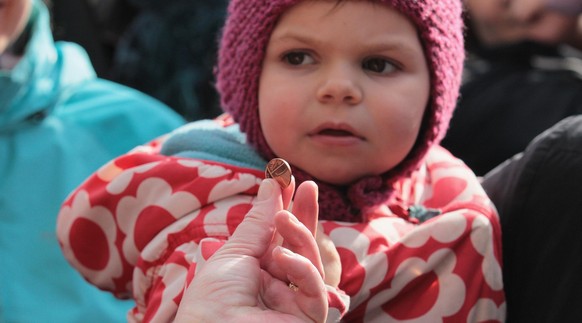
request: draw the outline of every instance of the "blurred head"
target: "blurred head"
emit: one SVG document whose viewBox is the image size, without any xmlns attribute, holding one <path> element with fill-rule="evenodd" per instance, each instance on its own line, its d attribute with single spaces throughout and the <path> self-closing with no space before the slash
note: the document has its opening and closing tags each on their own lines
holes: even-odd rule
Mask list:
<svg viewBox="0 0 582 323">
<path fill-rule="evenodd" d="M 578 30 L 578 16 L 547 4 L 544 0 L 464 0 L 465 7 L 471 24 L 480 41 L 487 46 L 502 45 L 524 41 L 533 41 L 553 45 L 561 43 L 569 43 L 575 46 L 580 34 Z"/>
<path fill-rule="evenodd" d="M 2 54 L 19 36 L 24 29 L 26 25 L 32 4 L 30 0 L 0 0 L 0 54 Z"/>
</svg>

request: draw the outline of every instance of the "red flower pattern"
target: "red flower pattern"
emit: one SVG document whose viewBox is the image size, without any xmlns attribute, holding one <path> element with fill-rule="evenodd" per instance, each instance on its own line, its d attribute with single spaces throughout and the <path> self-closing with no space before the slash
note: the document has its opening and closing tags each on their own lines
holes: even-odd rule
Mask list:
<svg viewBox="0 0 582 323">
<path fill-rule="evenodd" d="M 334 242 L 341 257 L 343 270 L 339 289 L 328 287 L 330 303 L 330 320 L 343 320 L 351 322 L 504 322 L 505 304 L 501 272 L 500 229 L 496 211 L 469 169 L 442 148 L 436 147 L 429 152 L 425 166 L 409 178 L 397 183 L 397 204 L 376 208 L 365 223 L 322 221 L 324 231 Z M 214 253 L 233 232 L 253 203 L 263 172 L 214 162 L 159 155 L 159 142 L 140 147 L 104 166 L 70 195 L 63 205 L 58 220 L 58 237 L 66 257 L 91 283 L 120 297 L 134 297 L 137 306 L 129 313 L 130 320 L 160 322 L 172 321 L 184 290 L 208 257 Z M 439 210 L 443 213 L 421 223 L 416 219 L 407 218 L 405 210 L 413 204 Z"/>
</svg>

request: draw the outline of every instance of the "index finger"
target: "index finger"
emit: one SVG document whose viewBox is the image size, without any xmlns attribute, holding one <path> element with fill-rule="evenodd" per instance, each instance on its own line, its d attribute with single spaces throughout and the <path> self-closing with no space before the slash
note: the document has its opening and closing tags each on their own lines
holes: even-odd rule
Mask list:
<svg viewBox="0 0 582 323">
<path fill-rule="evenodd" d="M 236 248 L 238 253 L 258 258 L 261 257 L 269 246 L 275 231 L 274 217 L 277 212 L 283 209 L 282 193 L 280 188 L 274 179 L 264 179 L 260 185 L 256 201 L 251 209 L 236 229 L 231 237 L 219 251 L 227 252 L 231 248 Z"/>
</svg>

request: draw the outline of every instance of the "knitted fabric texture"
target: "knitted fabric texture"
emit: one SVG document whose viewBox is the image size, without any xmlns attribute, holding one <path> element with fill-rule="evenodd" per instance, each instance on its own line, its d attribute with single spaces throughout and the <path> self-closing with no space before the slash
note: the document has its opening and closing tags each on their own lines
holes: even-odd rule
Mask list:
<svg viewBox="0 0 582 323">
<path fill-rule="evenodd" d="M 313 180 L 318 184 L 320 192 L 319 202 L 321 219 L 340 220 L 355 222 L 362 220 L 368 210 L 388 201 L 392 196 L 394 182 L 418 168 L 429 148 L 439 143 L 444 136 L 457 101 L 464 58 L 462 10 L 461 0 L 379 0 L 375 2 L 391 6 L 406 16 L 416 25 L 431 72 L 431 94 L 417 141 L 405 159 L 396 167 L 381 175 L 367 177 L 345 187 L 336 186 L 319 181 L 291 164 L 295 176 L 298 181 Z M 261 129 L 258 111 L 258 90 L 262 63 L 270 36 L 281 14 L 301 0 L 232 0 L 228 8 L 227 19 L 221 36 L 216 76 L 223 109 L 230 114 L 240 126 L 241 131 L 246 133 L 248 142 L 267 160 L 276 157 L 267 143 Z"/>
</svg>

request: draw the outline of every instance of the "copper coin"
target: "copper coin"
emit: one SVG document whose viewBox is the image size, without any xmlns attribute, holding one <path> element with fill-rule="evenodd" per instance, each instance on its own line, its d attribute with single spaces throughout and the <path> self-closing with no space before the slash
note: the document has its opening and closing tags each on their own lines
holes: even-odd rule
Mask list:
<svg viewBox="0 0 582 323">
<path fill-rule="evenodd" d="M 290 185 L 291 181 L 291 174 L 292 176 L 291 168 L 287 162 L 283 159 L 279 158 L 273 158 L 267 165 L 265 171 L 265 178 L 274 178 L 279 184 L 283 189 Z"/>
</svg>

